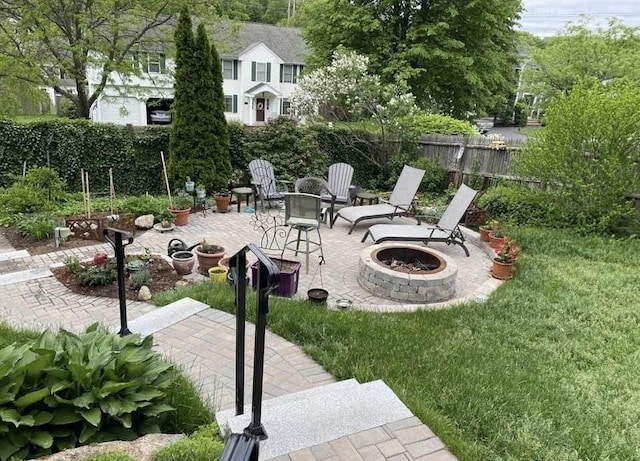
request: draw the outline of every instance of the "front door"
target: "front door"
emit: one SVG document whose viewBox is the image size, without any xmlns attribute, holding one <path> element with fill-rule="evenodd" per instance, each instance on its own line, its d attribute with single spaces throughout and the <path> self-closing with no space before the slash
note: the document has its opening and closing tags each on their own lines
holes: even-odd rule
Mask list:
<svg viewBox="0 0 640 461">
<path fill-rule="evenodd" d="M 263 98 L 256 98 L 256 121 L 260 122 L 264 122 L 265 118 L 265 99 Z"/>
</svg>

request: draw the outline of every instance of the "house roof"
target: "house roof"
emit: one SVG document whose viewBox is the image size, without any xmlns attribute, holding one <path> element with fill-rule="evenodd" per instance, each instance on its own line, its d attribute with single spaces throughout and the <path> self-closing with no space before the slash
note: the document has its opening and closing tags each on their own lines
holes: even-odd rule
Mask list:
<svg viewBox="0 0 640 461">
<path fill-rule="evenodd" d="M 245 91 L 245 95 L 255 96 L 259 93 L 264 92 L 268 92 L 277 96 L 281 96 L 281 93 L 273 88 L 273 87 L 265 83 L 260 83 Z"/>
<path fill-rule="evenodd" d="M 244 52 L 262 42 L 286 63 L 303 64 L 307 49 L 299 28 L 289 27 L 283 27 L 267 24 L 245 22 L 243 23 L 226 23 L 219 26 L 215 33 L 215 38 L 221 58 L 236 58 Z"/>
</svg>

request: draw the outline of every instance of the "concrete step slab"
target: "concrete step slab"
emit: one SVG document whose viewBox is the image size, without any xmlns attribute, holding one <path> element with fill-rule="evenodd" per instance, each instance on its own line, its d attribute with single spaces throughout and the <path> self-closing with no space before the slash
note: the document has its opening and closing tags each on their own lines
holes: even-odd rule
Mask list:
<svg viewBox="0 0 640 461">
<path fill-rule="evenodd" d="M 39 268 L 8 273 L 0 275 L 0 286 L 1 286 L 19 283 L 31 280 L 34 280 L 47 277 L 53 275 L 47 266 L 42 268 Z"/>
<path fill-rule="evenodd" d="M 411 412 L 383 381 L 374 381 L 357 386 L 338 389 L 333 393 L 327 391 L 333 384 L 316 388 L 316 393 L 302 400 L 289 400 L 279 405 L 276 403 L 280 398 L 271 399 L 272 406 L 263 408 L 262 423 L 268 435 L 268 439 L 262 442 L 260 448 L 260 460 L 266 460 L 302 449 L 307 448 L 366 430 L 413 416 Z M 250 413 L 229 419 L 227 425 L 231 432 L 240 433 L 250 422 Z"/>
<path fill-rule="evenodd" d="M 295 393 L 287 394 L 274 398 L 263 401 L 262 407 L 264 412 L 267 409 L 298 401 L 304 401 L 311 398 L 318 398 L 322 395 L 329 402 L 334 395 L 343 392 L 355 390 L 361 384 L 356 380 L 352 378 L 350 379 L 341 381 L 327 385 L 309 389 Z M 216 417 L 219 426 L 223 432 L 229 430 L 229 421 L 236 418 L 235 407 L 217 412 Z M 251 403 L 244 405 L 244 415 L 251 415 Z"/>
<path fill-rule="evenodd" d="M 28 251 L 24 250 L 19 250 L 1 251 L 0 249 L 0 261 L 7 261 L 15 259 L 27 258 L 31 256 L 30 255 Z"/>
<path fill-rule="evenodd" d="M 129 329 L 133 333 L 137 333 L 143 336 L 147 336 L 162 330 L 210 307 L 206 304 L 187 297 L 185 297 L 149 313 L 143 315 L 128 322 Z"/>
</svg>

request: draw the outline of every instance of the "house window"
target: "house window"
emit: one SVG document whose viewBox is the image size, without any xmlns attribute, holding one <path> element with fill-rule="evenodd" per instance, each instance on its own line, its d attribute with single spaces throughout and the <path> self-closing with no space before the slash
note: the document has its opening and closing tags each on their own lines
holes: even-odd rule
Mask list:
<svg viewBox="0 0 640 461">
<path fill-rule="evenodd" d="M 142 63 L 143 67 L 143 71 L 150 74 L 153 73 L 165 73 L 165 55 L 158 53 L 140 53 L 139 59 Z"/>
<path fill-rule="evenodd" d="M 148 72 L 151 73 L 161 73 L 161 62 L 160 55 L 158 54 L 149 54 L 148 59 Z"/>
<path fill-rule="evenodd" d="M 225 112 L 232 113 L 237 113 L 238 111 L 238 99 L 237 95 L 225 95 Z"/>
<path fill-rule="evenodd" d="M 238 80 L 237 74 L 237 70 L 238 60 L 222 60 L 222 67 L 223 79 L 232 80 Z"/>
<path fill-rule="evenodd" d="M 280 68 L 280 81 L 286 83 L 297 83 L 299 75 L 301 74 L 303 66 L 302 65 L 286 64 L 282 64 Z"/>
<path fill-rule="evenodd" d="M 271 63 L 263 63 L 254 61 L 252 64 L 252 81 L 263 82 L 271 82 L 270 76 L 271 72 Z"/>
<path fill-rule="evenodd" d="M 285 98 L 282 99 L 281 108 L 281 115 L 289 115 L 290 113 L 290 103 L 289 99 Z"/>
</svg>

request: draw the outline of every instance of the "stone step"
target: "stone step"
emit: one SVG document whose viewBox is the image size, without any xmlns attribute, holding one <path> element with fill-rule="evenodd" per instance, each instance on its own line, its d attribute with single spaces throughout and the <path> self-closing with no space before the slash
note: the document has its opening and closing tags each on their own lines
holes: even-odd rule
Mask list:
<svg viewBox="0 0 640 461">
<path fill-rule="evenodd" d="M 262 406 L 263 410 L 288 403 L 305 400 L 321 394 L 327 399 L 331 399 L 333 395 L 339 392 L 345 392 L 348 390 L 353 390 L 360 386 L 360 382 L 352 378 L 350 379 L 341 381 L 327 385 L 309 389 L 295 393 L 287 394 L 274 398 L 264 400 Z M 235 408 L 230 408 L 216 412 L 216 419 L 220 428 L 223 432 L 229 430 L 229 421 L 235 418 Z M 251 411 L 251 403 L 244 405 L 244 411 L 243 415 L 250 417 Z M 249 419 L 247 417 L 245 427 L 248 423 Z M 242 415 L 237 417 L 242 418 Z"/>
<path fill-rule="evenodd" d="M 186 297 L 146 314 L 139 317 L 128 322 L 128 326 L 131 332 L 146 336 L 153 334 L 181 321 L 210 307 L 206 304 L 187 297 Z M 120 328 L 116 328 L 116 331 Z"/>
<path fill-rule="evenodd" d="M 8 273 L 0 275 L 0 286 L 8 285 L 47 277 L 53 275 L 47 266 L 42 268 L 39 268 Z"/>
<path fill-rule="evenodd" d="M 28 251 L 24 250 L 17 250 L 3 251 L 0 248 L 0 261 L 9 261 L 15 259 L 27 258 L 31 256 Z"/>
<path fill-rule="evenodd" d="M 356 386 L 336 383 L 313 389 L 314 392 L 303 391 L 307 395 L 303 399 L 287 396 L 271 399 L 269 407 L 263 406 L 262 423 L 268 435 L 268 439 L 262 442 L 260 448 L 260 460 L 266 460 L 353 434 L 413 416 L 411 412 L 383 381 L 374 381 Z M 226 423 L 219 420 L 220 425 L 235 433 L 240 433 L 249 423 L 251 415 L 245 414 L 228 419 Z"/>
</svg>

